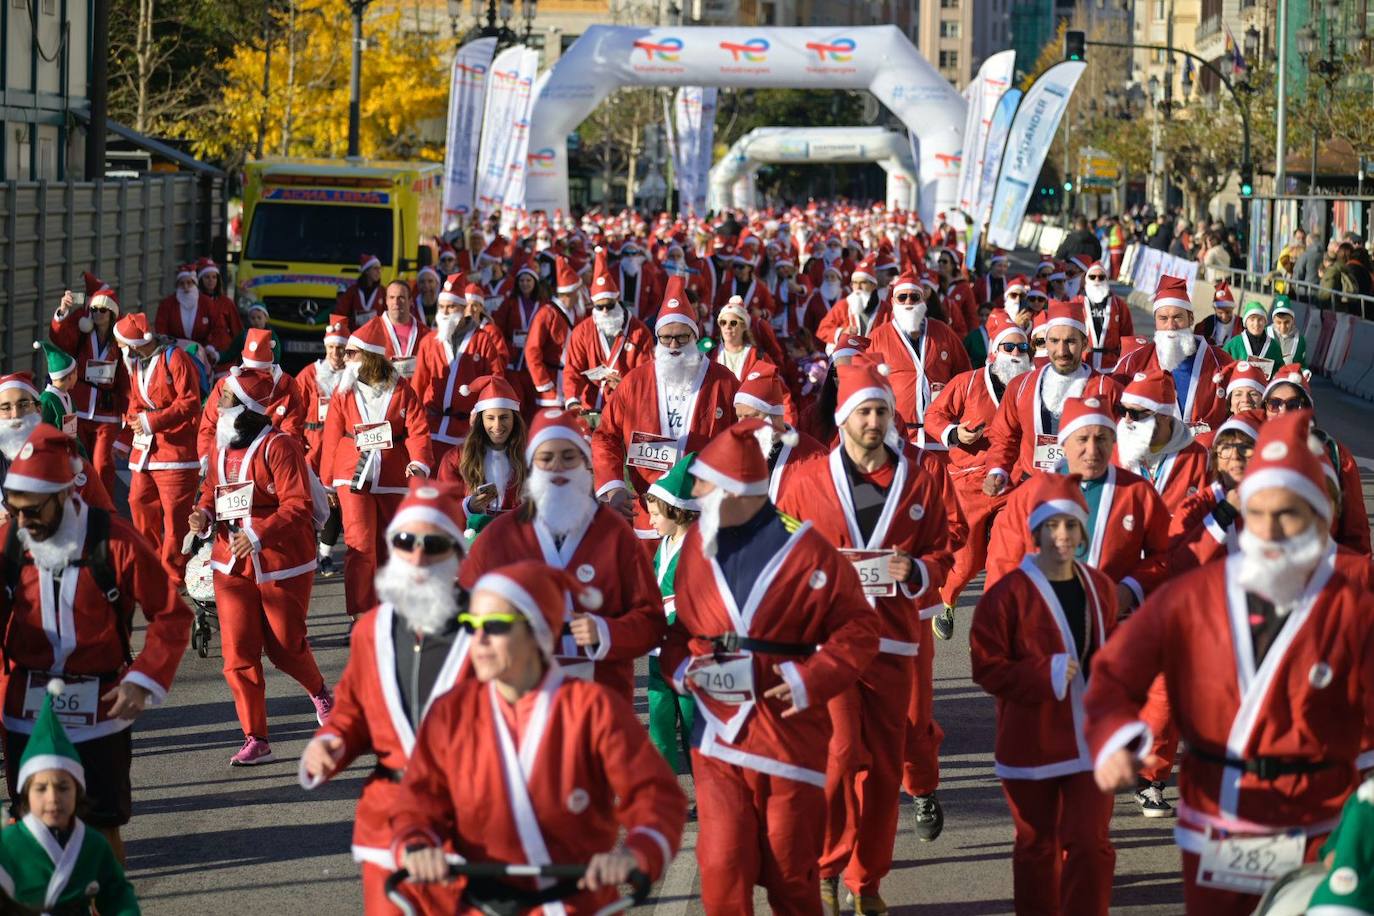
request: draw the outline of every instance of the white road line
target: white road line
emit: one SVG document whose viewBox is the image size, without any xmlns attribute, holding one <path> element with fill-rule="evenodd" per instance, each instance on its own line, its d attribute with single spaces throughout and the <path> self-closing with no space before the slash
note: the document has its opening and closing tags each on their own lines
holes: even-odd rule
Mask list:
<svg viewBox="0 0 1374 916">
<path fill-rule="evenodd" d="M 1360 456 L 1353 456 L 1353 459 L 1357 466 L 1365 470 L 1374 471 L 1374 459 L 1371 459 Z"/>
<path fill-rule="evenodd" d="M 696 828 L 689 824 L 689 829 L 684 832 L 682 848 L 666 871 L 657 889 L 658 902 L 653 909 L 654 916 L 681 916 L 687 912 L 698 869 L 694 850 L 697 836 Z"/>
</svg>

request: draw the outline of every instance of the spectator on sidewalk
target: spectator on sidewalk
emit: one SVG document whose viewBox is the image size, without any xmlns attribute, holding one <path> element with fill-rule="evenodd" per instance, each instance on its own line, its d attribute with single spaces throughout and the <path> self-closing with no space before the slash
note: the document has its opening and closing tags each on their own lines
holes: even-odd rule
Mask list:
<svg viewBox="0 0 1374 916">
<path fill-rule="evenodd" d="M 1315 286 L 1320 284 L 1323 265 L 1324 250 L 1320 236 L 1314 232 L 1309 236 L 1307 248 L 1297 260 L 1292 278 L 1297 282 Z M 1310 298 L 1311 290 L 1300 290 Z"/>
<path fill-rule="evenodd" d="M 1359 293 L 1366 296 L 1374 294 L 1374 276 L 1371 272 L 1371 262 L 1368 250 L 1362 244 L 1352 243 L 1352 248 L 1345 266 L 1348 272 L 1354 279 Z"/>
<path fill-rule="evenodd" d="M 1323 263 L 1320 282 L 1320 289 L 1316 295 L 1320 305 L 1346 312 L 1351 306 L 1350 300 L 1340 293 L 1350 294 L 1358 291 L 1358 285 L 1346 265 L 1352 249 L 1349 243 L 1333 241 L 1328 247 L 1327 256 Z"/>
<path fill-rule="evenodd" d="M 1066 261 L 1076 255 L 1085 255 L 1088 263 L 1101 260 L 1102 246 L 1096 235 L 1092 230 L 1088 220 L 1085 216 L 1077 216 L 1073 223 L 1073 229 L 1064 239 L 1054 255 L 1057 260 Z"/>
<path fill-rule="evenodd" d="M 1306 231 L 1299 227 L 1294 232 L 1290 241 L 1280 252 L 1277 258 L 1277 266 L 1279 271 L 1291 277 L 1296 277 L 1296 272 L 1299 261 L 1308 248 Z"/>
<path fill-rule="evenodd" d="M 1232 261 L 1230 254 L 1218 233 L 1209 231 L 1205 238 L 1205 250 L 1201 257 L 1201 261 L 1204 266 L 1206 278 L 1213 283 L 1229 280 Z"/>
</svg>

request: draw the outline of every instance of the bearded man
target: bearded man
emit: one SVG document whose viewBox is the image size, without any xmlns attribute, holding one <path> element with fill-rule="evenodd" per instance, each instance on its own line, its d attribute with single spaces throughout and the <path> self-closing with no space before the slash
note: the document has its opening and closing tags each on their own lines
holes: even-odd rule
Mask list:
<svg viewBox="0 0 1374 916">
<path fill-rule="evenodd" d="M 595 412 L 603 410 L 607 398 L 631 369 L 653 359 L 653 336 L 625 297 L 602 248 L 597 248 L 591 289 L 592 308 L 590 318 L 581 320 L 573 329 L 564 356 L 564 395 L 566 408 Z M 622 259 L 621 270 L 628 265 Z"/>
<path fill-rule="evenodd" d="M 213 299 L 203 294 L 198 287 L 195 267 L 191 263 L 178 267 L 175 292 L 159 301 L 154 328 L 155 333 L 175 339 L 183 347 L 193 342 L 208 348 L 208 365 L 213 366 L 218 360 L 218 354 L 231 344 L 230 333 L 217 311 Z"/>
<path fill-rule="evenodd" d="M 1122 339 L 1135 336 L 1132 314 L 1125 300 L 1111 292 L 1105 268 L 1097 261 L 1086 266 L 1081 301 L 1085 309 L 1086 326 L 1091 350 L 1090 366 L 1097 371 L 1111 371 L 1120 358 Z"/>
</svg>

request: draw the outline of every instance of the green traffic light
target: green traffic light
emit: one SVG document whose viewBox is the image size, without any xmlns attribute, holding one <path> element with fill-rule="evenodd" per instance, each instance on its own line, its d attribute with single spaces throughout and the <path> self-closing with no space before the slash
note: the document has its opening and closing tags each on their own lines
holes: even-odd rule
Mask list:
<svg viewBox="0 0 1374 916">
<path fill-rule="evenodd" d="M 1071 192 L 1073 187 L 1072 182 L 1066 181 L 1063 187 L 1066 192 Z"/>
</svg>

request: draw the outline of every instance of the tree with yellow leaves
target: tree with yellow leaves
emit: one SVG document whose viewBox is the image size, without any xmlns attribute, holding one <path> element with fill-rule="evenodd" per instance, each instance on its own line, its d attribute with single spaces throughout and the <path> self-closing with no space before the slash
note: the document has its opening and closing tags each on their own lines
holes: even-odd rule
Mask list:
<svg viewBox="0 0 1374 916">
<path fill-rule="evenodd" d="M 177 126 L 192 141 L 195 154 L 236 165 L 248 158 L 260 144 L 264 154 L 297 157 L 343 157 L 347 151 L 351 24 L 348 0 L 279 0 L 270 11 L 271 29 L 266 47 L 239 46 L 223 65 L 221 98 L 212 112 Z M 364 20 L 365 49 L 362 55 L 360 145 L 364 157 L 442 160 L 451 42 L 395 3 L 371 3 Z"/>
</svg>

